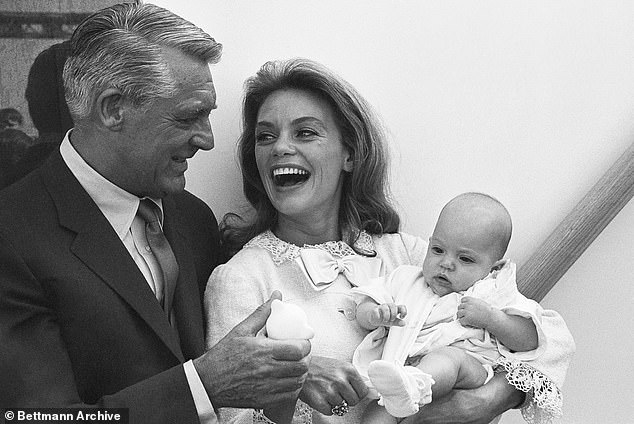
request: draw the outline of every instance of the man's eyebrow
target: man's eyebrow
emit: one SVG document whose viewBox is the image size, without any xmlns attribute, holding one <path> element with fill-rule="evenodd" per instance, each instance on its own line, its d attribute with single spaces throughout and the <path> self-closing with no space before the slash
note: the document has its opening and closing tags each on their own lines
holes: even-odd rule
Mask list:
<svg viewBox="0 0 634 424">
<path fill-rule="evenodd" d="M 197 105 L 183 108 L 180 112 L 184 115 L 196 116 L 207 115 L 209 114 L 218 107 L 216 103 L 210 106 L 206 105 L 199 104 Z"/>
<path fill-rule="evenodd" d="M 216 99 L 204 98 L 190 98 L 182 101 L 177 104 L 175 108 L 182 110 L 201 110 L 199 109 L 208 110 L 213 110 L 217 108 L 218 104 Z"/>
</svg>

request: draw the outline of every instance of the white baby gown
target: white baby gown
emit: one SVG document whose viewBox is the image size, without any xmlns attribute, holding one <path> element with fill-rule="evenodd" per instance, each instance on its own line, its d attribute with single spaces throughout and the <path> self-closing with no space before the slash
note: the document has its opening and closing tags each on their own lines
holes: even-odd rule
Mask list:
<svg viewBox="0 0 634 424">
<path fill-rule="evenodd" d="M 451 345 L 462 349 L 482 363 L 491 377 L 493 368 L 499 366 L 507 369 L 509 382 L 521 390 L 538 392 L 542 399 L 534 399 L 543 410 L 534 422 L 548 422 L 553 417 L 561 415 L 561 394 L 557 382 L 563 382 L 564 375 L 544 376 L 538 370 L 530 368 L 531 362 L 537 360 L 546 349 L 548 343 L 541 325 L 544 310 L 538 303 L 525 297 L 518 291 L 515 279 L 515 264 L 507 260 L 502 268 L 491 273 L 464 292 L 450 294 L 440 297 L 434 293 L 424 280 L 421 267 L 406 265 L 400 266 L 385 277 L 376 278 L 369 284 L 351 289 L 359 302 L 367 296 L 379 303 L 389 303 L 404 304 L 407 308 L 406 325 L 402 327 L 380 327 L 369 333 L 354 352 L 353 363 L 367 383 L 372 397 L 380 398 L 368 376 L 368 367 L 372 361 L 382 359 L 403 366 L 407 358 L 424 355 L 437 348 Z M 538 349 L 526 352 L 512 352 L 499 342 L 487 330 L 462 326 L 455 315 L 462 296 L 476 297 L 509 314 L 530 318 L 535 324 L 538 335 Z M 536 380 L 527 382 L 526 378 Z M 524 370 L 518 374 L 517 369 Z"/>
</svg>

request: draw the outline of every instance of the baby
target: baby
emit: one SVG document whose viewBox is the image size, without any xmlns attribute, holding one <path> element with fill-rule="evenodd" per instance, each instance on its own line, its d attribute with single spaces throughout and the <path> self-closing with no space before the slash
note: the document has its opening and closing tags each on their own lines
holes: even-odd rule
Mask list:
<svg viewBox="0 0 634 424">
<path fill-rule="evenodd" d="M 398 422 L 396 418 L 415 414 L 420 406 L 431 402 L 432 396 L 441 397 L 453 389 L 469 389 L 481 386 L 493 376 L 493 367 L 501 356 L 524 361 L 535 359 L 545 348 L 540 324 L 541 310 L 539 304 L 520 295 L 515 282 L 515 265 L 503 258 L 510 240 L 512 227 L 510 215 L 501 203 L 488 195 L 477 193 L 465 193 L 454 198 L 442 209 L 429 244 L 422 268 L 408 265 L 399 267 L 389 275 L 375 280 L 369 285 L 353 289 L 358 300 L 357 319 L 359 324 L 371 332 L 355 351 L 353 362 L 362 376 L 369 376 L 369 386 L 379 400 L 367 408 L 362 423 Z M 407 325 L 402 319 L 407 315 Z"/>
</svg>

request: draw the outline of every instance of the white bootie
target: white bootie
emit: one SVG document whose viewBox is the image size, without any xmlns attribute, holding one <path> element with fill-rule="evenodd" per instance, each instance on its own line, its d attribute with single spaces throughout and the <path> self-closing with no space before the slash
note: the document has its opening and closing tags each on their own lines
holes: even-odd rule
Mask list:
<svg viewBox="0 0 634 424">
<path fill-rule="evenodd" d="M 383 360 L 376 360 L 371 362 L 368 368 L 368 375 L 374 387 L 380 395 L 379 404 L 384 406 L 389 414 L 395 417 L 404 417 L 413 415 L 419 411 L 419 405 L 423 405 L 431 402 L 431 387 L 434 383 L 433 378 L 417 368 L 409 366 L 401 366 L 389 361 Z"/>
</svg>

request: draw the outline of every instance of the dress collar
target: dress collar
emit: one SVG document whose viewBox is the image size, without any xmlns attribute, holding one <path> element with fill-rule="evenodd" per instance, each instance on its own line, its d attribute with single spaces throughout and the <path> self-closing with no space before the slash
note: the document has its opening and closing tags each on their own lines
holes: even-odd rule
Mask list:
<svg viewBox="0 0 634 424">
<path fill-rule="evenodd" d="M 351 255 L 358 255 L 347 243 L 340 241 L 329 241 L 324 243 L 313 245 L 306 244 L 301 247 L 284 241 L 278 238 L 271 230 L 267 230 L 250 240 L 243 248 L 259 247 L 268 251 L 271 255 L 273 262 L 278 266 L 288 261 L 296 259 L 300 254 L 301 248 L 316 248 L 326 251 L 335 257 L 340 258 Z M 374 244 L 371 236 L 363 230 L 355 243 L 355 247 L 360 250 L 370 252 L 374 251 Z"/>
</svg>

